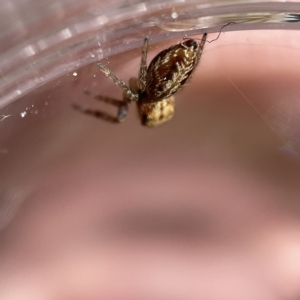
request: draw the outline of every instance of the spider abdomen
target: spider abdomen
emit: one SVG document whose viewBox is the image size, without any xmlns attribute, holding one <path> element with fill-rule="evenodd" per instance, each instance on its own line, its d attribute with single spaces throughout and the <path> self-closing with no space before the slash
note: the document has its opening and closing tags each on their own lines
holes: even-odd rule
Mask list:
<svg viewBox="0 0 300 300">
<path fill-rule="evenodd" d="M 167 49 L 162 51 L 154 57 L 147 70 L 146 83 L 146 91 L 149 102 L 157 102 L 170 97 L 182 88 L 190 77 L 197 65 L 203 48 L 193 39 L 189 39 L 170 47 Z"/>
</svg>

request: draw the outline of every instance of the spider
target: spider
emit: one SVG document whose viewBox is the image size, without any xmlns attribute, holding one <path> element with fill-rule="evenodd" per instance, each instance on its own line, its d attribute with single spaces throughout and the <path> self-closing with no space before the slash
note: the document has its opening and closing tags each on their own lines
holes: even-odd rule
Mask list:
<svg viewBox="0 0 300 300">
<path fill-rule="evenodd" d="M 183 41 L 168 48 L 157 54 L 151 62 L 148 68 L 147 67 L 148 38 L 146 37 L 144 41 L 138 78 L 130 78 L 128 87 L 122 80 L 117 78 L 111 70 L 101 63 L 97 64 L 101 71 L 119 87 L 123 90 L 123 100 L 119 100 L 95 94 L 94 99 L 108 103 L 117 107 L 118 111 L 116 117 L 101 111 L 84 108 L 76 104 L 73 105 L 74 108 L 84 113 L 115 123 L 119 123 L 125 119 L 131 102 L 136 102 L 142 125 L 153 127 L 169 121 L 174 115 L 175 104 L 174 95 L 185 86 L 198 65 L 207 37 L 207 33 L 205 33 L 199 43 L 192 39 L 183 39 Z M 218 39 L 223 28 L 234 22 L 230 22 L 222 27 L 217 38 L 208 42 L 210 43 Z"/>
</svg>

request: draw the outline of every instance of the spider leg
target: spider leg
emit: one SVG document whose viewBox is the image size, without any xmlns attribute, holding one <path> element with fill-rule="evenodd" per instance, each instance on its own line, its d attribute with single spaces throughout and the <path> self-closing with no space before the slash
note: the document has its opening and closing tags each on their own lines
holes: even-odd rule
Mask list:
<svg viewBox="0 0 300 300">
<path fill-rule="evenodd" d="M 119 79 L 104 65 L 100 63 L 97 64 L 100 69 L 106 76 L 114 81 L 114 83 L 122 89 L 126 95 L 126 97 L 133 101 L 137 102 L 138 100 L 138 95 L 132 92 L 128 86 L 123 81 Z"/>
<path fill-rule="evenodd" d="M 203 51 L 207 36 L 207 33 L 203 33 L 205 34 L 203 35 L 201 40 L 199 44 L 199 48 L 197 52 L 198 62 L 199 62 L 201 56 Z"/>
<path fill-rule="evenodd" d="M 147 61 L 148 43 L 148 39 L 147 36 L 144 40 L 144 42 L 142 52 L 140 67 L 139 74 L 139 87 L 141 91 L 144 91 L 146 89 L 146 85 L 147 67 Z"/>
<path fill-rule="evenodd" d="M 129 102 L 124 101 L 120 101 L 109 97 L 98 95 L 96 95 L 92 97 L 95 99 L 112 105 L 118 107 L 118 109 L 117 116 L 113 116 L 105 112 L 82 107 L 77 104 L 73 104 L 73 108 L 83 113 L 95 116 L 96 117 L 114 123 L 118 123 L 122 121 L 126 118 L 129 107 Z M 90 92 L 86 92 L 87 95 Z"/>
</svg>

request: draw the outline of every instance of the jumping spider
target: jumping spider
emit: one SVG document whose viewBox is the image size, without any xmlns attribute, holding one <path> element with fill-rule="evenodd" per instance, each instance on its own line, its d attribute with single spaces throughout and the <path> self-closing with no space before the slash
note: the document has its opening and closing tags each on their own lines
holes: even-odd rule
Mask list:
<svg viewBox="0 0 300 300">
<path fill-rule="evenodd" d="M 97 95 L 94 98 L 118 107 L 118 111 L 117 116 L 113 116 L 101 111 L 84 108 L 76 104 L 72 106 L 81 112 L 116 123 L 123 121 L 126 117 L 130 102 L 136 102 L 141 120 L 142 125 L 151 127 L 159 125 L 171 119 L 174 114 L 175 103 L 173 95 L 183 88 L 191 77 L 199 62 L 207 37 L 205 32 L 199 44 L 193 39 L 183 39 L 183 41 L 164 50 L 157 54 L 151 62 L 148 68 L 147 67 L 148 38 L 146 37 L 144 41 L 139 72 L 139 78 L 131 78 L 129 81 L 129 87 L 121 80 L 116 77 L 105 65 L 98 63 L 100 70 L 118 86 L 123 90 L 123 101 Z"/>
</svg>

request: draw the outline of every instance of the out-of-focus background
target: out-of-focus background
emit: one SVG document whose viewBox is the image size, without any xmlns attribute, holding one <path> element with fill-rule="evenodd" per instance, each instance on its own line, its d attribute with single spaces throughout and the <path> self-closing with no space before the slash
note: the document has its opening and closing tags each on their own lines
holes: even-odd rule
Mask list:
<svg viewBox="0 0 300 300">
<path fill-rule="evenodd" d="M 128 117 L 124 123 L 116 125 L 80 113 L 70 107 L 74 103 L 115 113 L 115 109 L 85 96 L 84 90 L 121 99 L 123 93 L 99 71 L 95 61 L 83 67 L 87 60 L 77 58 L 80 69 L 64 64 L 65 74 L 36 88 L 29 88 L 27 79 L 14 91 L 22 93 L 16 101 L 11 97 L 14 85 L 5 85 L 7 89 L 3 97 L 7 102 L 0 112 L 0 298 L 5 300 L 18 299 L 228 299 L 298 299 L 300 295 L 300 250 L 299 123 L 298 84 L 300 37 L 299 31 L 277 30 L 225 32 L 212 44 L 207 43 L 200 63 L 189 85 L 177 95 L 175 118 L 161 127 L 150 129 L 141 126 L 134 103 L 131 105 Z M 142 45 L 103 59 L 104 63 L 126 82 L 138 73 Z M 182 39 L 175 38 L 158 43 L 150 43 L 148 62 L 160 51 Z M 5 79 L 17 78 L 20 74 L 2 72 L 2 85 Z M 45 57 L 56 55 L 62 59 L 69 56 L 65 53 L 49 52 Z M 29 74 L 34 68 L 35 55 L 31 55 Z M 91 59 L 97 60 L 98 53 L 91 52 Z M 210 40 L 217 34 L 209 34 Z"/>
</svg>

